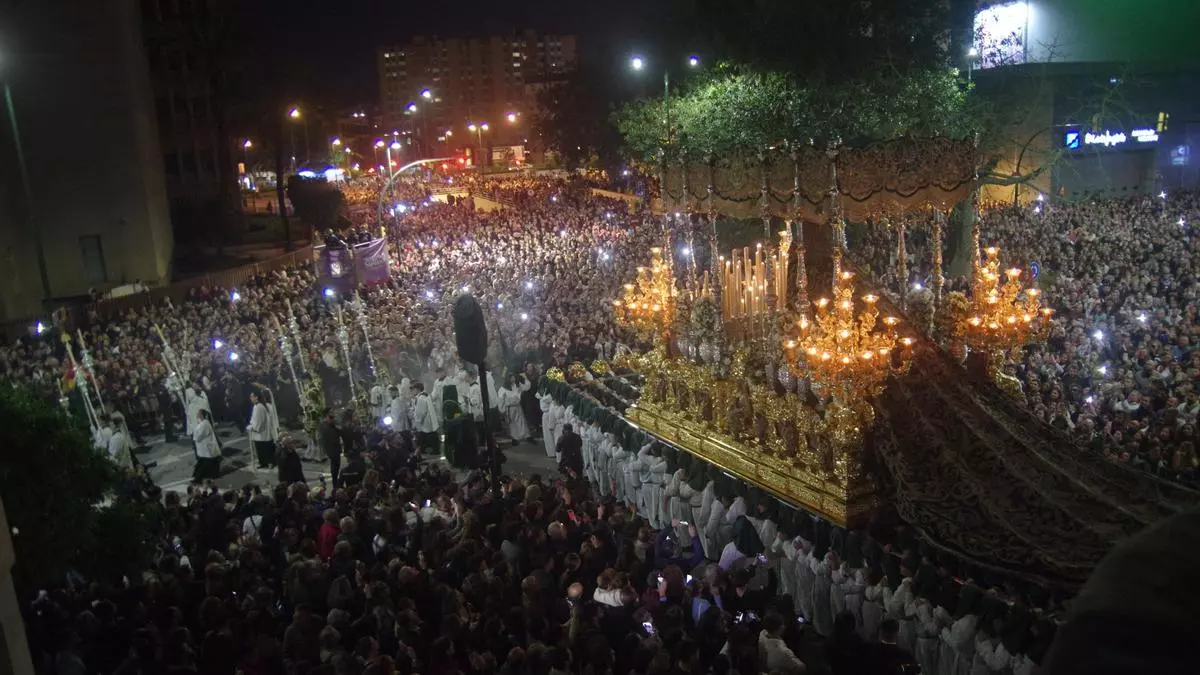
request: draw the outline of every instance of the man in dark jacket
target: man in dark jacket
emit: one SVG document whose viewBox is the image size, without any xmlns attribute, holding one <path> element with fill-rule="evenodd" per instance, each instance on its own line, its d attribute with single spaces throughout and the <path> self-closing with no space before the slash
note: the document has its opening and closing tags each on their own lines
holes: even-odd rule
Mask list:
<svg viewBox="0 0 1200 675">
<path fill-rule="evenodd" d="M 560 455 L 559 470 L 571 479 L 579 479 L 583 474 L 582 440 L 580 436 L 575 433 L 571 424 L 564 424 L 562 428 L 562 434 L 556 445 L 556 453 Z"/>
<path fill-rule="evenodd" d="M 317 431 L 319 446 L 330 461 L 330 471 L 331 485 L 336 488 L 340 485 L 339 480 L 342 453 L 341 446 L 341 433 L 334 421 L 334 416 L 330 408 L 324 408 L 323 415 Z"/>
</svg>

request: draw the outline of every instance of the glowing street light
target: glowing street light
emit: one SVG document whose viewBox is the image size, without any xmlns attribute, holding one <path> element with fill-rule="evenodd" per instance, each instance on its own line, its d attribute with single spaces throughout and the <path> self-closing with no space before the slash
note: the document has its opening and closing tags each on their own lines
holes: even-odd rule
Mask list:
<svg viewBox="0 0 1200 675">
<path fill-rule="evenodd" d="M 645 65 L 644 60 L 639 56 L 634 56 L 631 60 L 631 67 L 635 70 L 639 71 L 643 69 Z"/>
<path fill-rule="evenodd" d="M 325 297 L 330 298 L 334 297 L 335 292 L 332 288 L 326 287 L 323 292 Z"/>
<path fill-rule="evenodd" d="M 509 112 L 506 116 L 507 121 L 510 123 L 516 123 L 518 118 L 517 113 Z"/>
<path fill-rule="evenodd" d="M 378 148 L 382 148 L 386 145 L 384 141 L 382 140 L 377 140 L 374 145 L 374 147 Z"/>
<path fill-rule="evenodd" d="M 214 350 L 217 350 L 221 349 L 224 345 L 223 341 L 219 339 L 215 339 L 213 342 L 213 346 Z"/>
<path fill-rule="evenodd" d="M 488 123 L 484 122 L 480 124 L 480 130 L 485 132 L 489 130 L 489 126 Z"/>
<path fill-rule="evenodd" d="M 688 59 L 688 65 L 693 68 L 698 66 L 700 63 L 700 58 L 696 55 L 691 55 Z"/>
<path fill-rule="evenodd" d="M 236 362 L 239 358 L 239 356 L 237 352 L 231 352 L 229 355 L 229 360 L 233 362 Z"/>
<path fill-rule="evenodd" d="M 299 108 L 293 106 L 288 113 L 289 118 L 296 120 L 296 119 L 300 119 L 301 115 Z"/>
<path fill-rule="evenodd" d="M 406 108 L 409 113 L 416 113 L 418 108 L 415 102 L 410 102 Z"/>
<path fill-rule="evenodd" d="M 401 144 L 397 141 L 393 141 L 390 146 L 389 145 L 390 150 L 394 150 L 398 151 L 402 148 L 402 144 Z"/>
<path fill-rule="evenodd" d="M 427 100 L 431 100 L 433 96 L 430 89 L 426 88 L 420 92 L 421 97 Z"/>
<path fill-rule="evenodd" d="M 342 140 L 341 142 L 340 138 L 336 138 L 331 141 L 331 145 L 335 147 L 338 147 L 342 145 Z"/>
<path fill-rule="evenodd" d="M 967 53 L 967 57 L 974 58 L 978 56 L 978 51 L 976 47 L 973 46 L 968 49 Z"/>
<path fill-rule="evenodd" d="M 474 132 L 477 130 L 477 126 L 473 123 L 471 123 L 467 125 L 467 129 L 472 132 Z"/>
<path fill-rule="evenodd" d="M 251 148 L 252 148 L 252 142 L 250 139 L 246 139 L 243 144 L 243 148 L 247 150 Z"/>
</svg>

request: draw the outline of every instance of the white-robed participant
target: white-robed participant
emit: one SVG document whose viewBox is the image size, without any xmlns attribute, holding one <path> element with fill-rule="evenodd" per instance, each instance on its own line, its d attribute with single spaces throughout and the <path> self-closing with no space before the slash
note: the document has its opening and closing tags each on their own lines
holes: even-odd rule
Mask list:
<svg viewBox="0 0 1200 675">
<path fill-rule="evenodd" d="M 390 406 L 390 400 L 387 395 L 388 390 L 381 381 L 376 381 L 369 391 L 369 400 L 374 423 L 379 423 L 388 413 Z"/>
<path fill-rule="evenodd" d="M 389 388 L 389 403 L 388 414 L 384 417 L 390 420 L 389 428 L 393 431 L 398 432 L 406 431 L 410 428 L 408 423 L 410 413 L 409 408 L 400 394 L 398 387 L 393 386 Z"/>
<path fill-rule="evenodd" d="M 113 463 L 122 468 L 127 469 L 132 468 L 132 445 L 129 432 L 125 424 L 123 416 L 119 413 L 113 413 L 112 418 L 114 429 L 107 445 L 108 456 Z"/>
<path fill-rule="evenodd" d="M 539 405 L 542 412 L 542 429 L 543 441 L 547 457 L 554 458 L 555 452 L 554 427 L 556 423 L 556 414 L 554 401 L 548 393 L 538 394 Z"/>
<path fill-rule="evenodd" d="M 112 425 L 107 414 L 100 415 L 100 426 L 94 430 L 93 437 L 93 447 L 99 450 L 103 450 L 107 452 L 110 441 L 114 433 Z"/>
<path fill-rule="evenodd" d="M 198 414 L 200 410 L 205 410 L 209 412 L 211 418 L 211 407 L 205 390 L 198 385 L 192 385 L 187 388 L 184 395 L 186 408 L 186 432 L 191 435 L 199 419 Z"/>
<path fill-rule="evenodd" d="M 521 405 L 521 395 L 529 389 L 529 382 L 519 375 L 512 378 L 510 387 L 502 388 L 499 392 L 499 406 L 507 423 L 509 434 L 515 444 L 526 439 L 531 435 Z"/>
<path fill-rule="evenodd" d="M 221 447 L 214 430 L 207 411 L 201 410 L 198 414 L 198 419 L 192 434 L 192 439 L 196 445 L 196 463 L 193 474 L 193 482 L 198 483 L 205 480 L 218 478 L 219 472 L 219 465 L 221 457 Z"/>
</svg>

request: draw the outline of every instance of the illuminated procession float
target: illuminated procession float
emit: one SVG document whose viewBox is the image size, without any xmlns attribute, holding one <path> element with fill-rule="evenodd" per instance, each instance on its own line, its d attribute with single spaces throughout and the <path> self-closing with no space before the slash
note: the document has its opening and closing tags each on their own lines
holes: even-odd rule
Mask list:
<svg viewBox="0 0 1200 675">
<path fill-rule="evenodd" d="M 981 245 L 974 143 L 967 141 L 905 138 L 857 149 L 806 144 L 721 160 L 661 162 L 662 243 L 611 303 L 619 323 L 640 347 L 612 359 L 551 370 L 542 388 L 577 419 L 613 437 L 627 455 L 662 453 L 677 467 L 705 467 L 741 487 L 844 529 L 897 517 L 940 550 L 1029 579 L 1077 584 L 1114 541 L 1152 521 L 1168 490 L 1092 458 L 1081 458 L 1069 438 L 1029 414 L 1018 382 L 1002 368 L 1006 358 L 1045 339 L 1051 315 L 1039 290 L 1019 267 L 1002 265 L 1002 251 Z M 970 231 L 960 254 L 969 264 L 969 290 L 948 292 L 942 254 L 951 210 L 960 202 L 969 204 Z M 847 227 L 880 229 L 889 244 L 887 270 L 859 268 L 847 239 Z M 721 250 L 716 225 L 720 216 L 762 223 L 756 240 Z M 910 259 L 906 240 L 916 232 L 927 242 L 920 261 Z M 930 271 L 914 284 L 909 265 Z M 1079 524 L 1116 520 L 1103 527 Z"/>
</svg>

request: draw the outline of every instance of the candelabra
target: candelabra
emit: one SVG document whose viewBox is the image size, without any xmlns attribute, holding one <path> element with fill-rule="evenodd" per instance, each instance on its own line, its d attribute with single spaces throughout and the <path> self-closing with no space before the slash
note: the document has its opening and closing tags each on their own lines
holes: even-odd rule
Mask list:
<svg viewBox="0 0 1200 675">
<path fill-rule="evenodd" d="M 650 267 L 637 267 L 638 275 L 635 283 L 624 284 L 624 298 L 613 301 L 618 323 L 634 330 L 643 339 L 663 337 L 672 327 L 675 315 L 675 307 L 678 293 L 670 260 L 664 258 L 661 248 L 656 247 L 651 249 L 652 258 Z"/>
<path fill-rule="evenodd" d="M 278 317 L 273 315 L 280 350 L 288 367 L 296 390 L 303 416 L 307 418 L 307 406 L 300 382 L 295 369 L 293 359 L 293 346 L 291 341 L 284 332 Z"/>
<path fill-rule="evenodd" d="M 894 371 L 907 369 L 910 362 L 909 348 L 914 344 L 911 337 L 898 337 L 896 330 L 899 320 L 891 315 L 883 319 L 884 331 L 875 331 L 878 320 L 877 296 L 868 293 L 860 298 L 866 307 L 856 315 L 851 272 L 842 270 L 835 285 L 833 301 L 823 297 L 816 301 L 815 322 L 802 315 L 797 322 L 798 337 L 784 342 L 789 361 L 795 362 L 801 371 L 807 371 L 814 381 L 827 388 L 834 398 L 848 405 L 858 404 L 880 393 L 885 379 Z M 897 343 L 903 347 L 903 351 L 896 355 Z"/>
<path fill-rule="evenodd" d="M 357 397 L 353 373 L 349 339 L 349 332 L 344 322 L 342 306 L 338 303 L 336 312 L 337 324 L 337 328 L 336 335 L 341 346 L 346 365 L 346 369 L 349 382 L 350 395 L 351 401 L 356 401 Z"/>
<path fill-rule="evenodd" d="M 289 328 L 295 341 L 297 350 L 298 358 L 301 368 L 301 373 L 307 373 L 308 369 L 307 364 L 307 358 L 300 337 L 302 335 L 289 298 L 287 305 Z"/>
<path fill-rule="evenodd" d="M 1021 281 L 1022 270 L 1014 268 L 1000 272 L 999 251 L 995 246 L 985 250 L 986 259 L 975 265 L 970 304 L 956 321 L 956 332 L 971 348 L 991 353 L 1007 351 L 1037 339 L 1047 330 L 1053 309 L 1040 307 L 1040 294 L 1037 288 L 1025 288 Z"/>
</svg>

